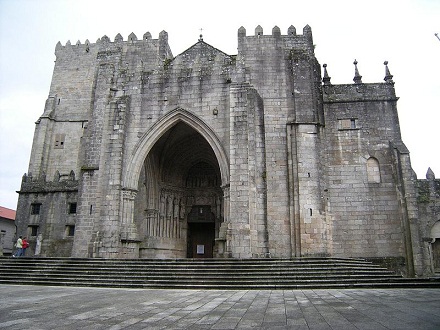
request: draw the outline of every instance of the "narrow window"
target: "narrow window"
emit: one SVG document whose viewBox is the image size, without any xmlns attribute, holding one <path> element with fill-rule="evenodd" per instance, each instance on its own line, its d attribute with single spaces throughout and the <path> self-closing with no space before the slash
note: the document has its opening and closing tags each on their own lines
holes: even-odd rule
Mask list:
<svg viewBox="0 0 440 330">
<path fill-rule="evenodd" d="M 38 225 L 31 225 L 29 226 L 28 227 L 28 236 L 33 237 L 37 236 L 38 232 Z"/>
<path fill-rule="evenodd" d="M 76 202 L 74 203 L 69 203 L 69 207 L 68 212 L 70 214 L 76 214 L 77 212 L 77 204 Z"/>
<path fill-rule="evenodd" d="M 41 207 L 41 203 L 32 203 L 31 206 L 31 215 L 39 215 L 40 213 Z"/>
<path fill-rule="evenodd" d="M 368 182 L 376 183 L 380 183 L 381 181 L 379 163 L 377 159 L 373 157 L 370 157 L 367 161 L 366 165 L 367 167 L 367 178 Z"/>
<path fill-rule="evenodd" d="M 73 225 L 68 225 L 66 226 L 65 235 L 68 236 L 74 236 L 75 228 L 75 226 Z"/>
<path fill-rule="evenodd" d="M 356 120 L 354 119 L 350 119 L 351 127 L 351 129 L 356 129 Z"/>
</svg>

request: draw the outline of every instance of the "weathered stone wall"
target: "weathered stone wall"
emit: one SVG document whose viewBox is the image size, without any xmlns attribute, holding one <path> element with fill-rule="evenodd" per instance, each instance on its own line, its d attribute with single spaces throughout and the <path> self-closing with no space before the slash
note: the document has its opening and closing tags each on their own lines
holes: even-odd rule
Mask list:
<svg viewBox="0 0 440 330">
<path fill-rule="evenodd" d="M 393 158 L 393 152 L 389 146 L 390 142 L 401 144 L 394 89 L 391 84 L 355 84 L 351 85 L 324 86 L 324 96 L 326 123 L 328 190 L 328 210 L 332 225 L 331 250 L 334 256 L 371 257 L 404 256 L 404 241 L 402 229 L 402 213 L 396 189 L 396 170 Z M 377 176 L 371 175 L 370 171 L 377 171 Z"/>
<path fill-rule="evenodd" d="M 36 178 L 24 176 L 22 184 L 17 209 L 17 235 L 27 236 L 30 246 L 26 253 L 30 256 L 35 255 L 38 235 L 42 237 L 41 253 L 36 253 L 42 256 L 48 256 L 67 257 L 71 256 L 74 237 L 73 232 L 69 232 L 69 226 L 74 231 L 78 215 L 76 211 L 71 213 L 70 204 L 77 204 L 78 181 L 73 177 L 60 181 L 46 181 L 44 177 Z M 40 204 L 38 214 L 33 214 L 32 209 L 32 204 Z"/>
<path fill-rule="evenodd" d="M 264 134 L 265 156 L 264 178 L 266 183 L 268 248 L 272 257 L 288 257 L 301 254 L 312 255 L 326 254 L 322 241 L 323 230 L 321 226 L 322 204 L 316 190 L 319 185 L 319 137 L 318 142 L 307 139 L 306 134 L 311 130 L 316 135 L 322 120 L 322 106 L 320 92 L 320 77 L 319 66 L 313 54 L 313 42 L 310 27 L 305 27 L 302 35 L 297 35 L 294 27 L 290 27 L 287 35 L 281 35 L 279 28 L 275 27 L 270 35 L 264 35 L 262 27 L 258 26 L 254 35 L 247 36 L 245 29 L 241 28 L 238 33 L 237 78 L 250 82 L 261 96 L 264 109 L 264 129 L 260 133 Z M 311 229 L 308 223 L 312 217 L 320 224 Z M 308 178 L 313 171 L 315 186 L 311 188 Z M 287 124 L 296 126 L 294 130 L 288 129 Z M 310 216 L 310 208 L 315 210 L 314 216 Z M 294 149 L 291 143 L 295 143 Z"/>
<path fill-rule="evenodd" d="M 37 120 L 29 171 L 35 176 L 40 176 L 43 172 L 49 177 L 53 177 L 57 170 L 62 174 L 67 174 L 72 170 L 79 174 L 80 164 L 78 159 L 80 151 L 80 140 L 87 125 L 92 104 L 96 69 L 96 60 L 99 44 L 90 44 L 87 40 L 86 43 L 73 45 L 69 42 L 64 46 L 58 43 L 55 50 L 56 58 L 49 95 L 43 115 Z"/>
<path fill-rule="evenodd" d="M 430 200 L 423 205 L 423 194 L 417 192 L 408 152 L 401 140 L 394 87 L 387 66 L 385 83 L 363 84 L 356 67 L 354 85 L 332 85 L 326 71 L 322 80 L 320 65 L 315 57 L 311 29 L 307 25 L 299 35 L 292 25 L 284 36 L 276 26 L 268 36 L 259 25 L 251 36 L 242 27 L 238 32 L 238 55 L 228 55 L 204 42 L 202 36 L 194 45 L 178 56 L 173 56 L 164 30 L 156 40 L 147 32 L 140 41 L 132 33 L 125 42 L 119 34 L 113 41 L 104 36 L 95 43 L 56 45 L 56 62 L 49 96 L 44 111 L 36 126 L 29 170 L 38 179 L 23 182 L 18 205 L 17 222 L 21 231 L 28 231 L 28 225 L 38 224 L 44 237 L 42 250 L 44 255 L 64 255 L 115 258 L 187 257 L 189 226 L 187 218 L 193 207 L 204 205 L 214 219 L 216 256 L 241 258 L 264 257 L 326 256 L 382 258 L 387 262 L 402 265 L 402 272 L 409 275 L 424 274 L 431 265 L 427 229 L 439 211 Z M 64 237 L 69 216 L 63 215 L 63 206 L 74 198 L 78 202 L 74 240 Z M 210 181 L 194 186 L 186 182 L 194 169 L 205 169 Z M 31 203 L 42 202 L 42 212 L 38 218 L 29 215 Z M 63 186 L 64 181 L 75 182 L 75 187 Z M 78 178 L 67 180 L 72 170 Z"/>
</svg>

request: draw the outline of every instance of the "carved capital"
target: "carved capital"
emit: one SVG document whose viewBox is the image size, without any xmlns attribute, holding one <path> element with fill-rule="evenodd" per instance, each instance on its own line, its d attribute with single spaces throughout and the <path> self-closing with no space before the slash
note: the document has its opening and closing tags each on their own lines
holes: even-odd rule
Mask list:
<svg viewBox="0 0 440 330">
<path fill-rule="evenodd" d="M 135 199 L 137 195 L 137 191 L 136 190 L 132 190 L 127 189 L 123 190 L 122 191 L 122 196 L 124 200 L 133 200 Z"/>
</svg>

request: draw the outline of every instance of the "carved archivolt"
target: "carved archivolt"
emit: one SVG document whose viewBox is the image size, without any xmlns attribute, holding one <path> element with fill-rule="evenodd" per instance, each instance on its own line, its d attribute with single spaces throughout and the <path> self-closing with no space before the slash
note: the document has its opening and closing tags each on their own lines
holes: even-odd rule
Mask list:
<svg viewBox="0 0 440 330">
<path fill-rule="evenodd" d="M 180 108 L 177 108 L 168 112 L 151 127 L 140 139 L 138 143 L 135 147 L 130 158 L 127 162 L 127 167 L 124 172 L 124 176 L 123 181 L 126 188 L 136 188 L 139 181 L 140 173 L 146 158 L 151 149 L 162 134 L 179 122 L 184 122 L 201 135 L 208 143 L 211 147 L 215 155 L 219 165 L 222 184 L 227 184 L 229 179 L 229 160 L 224 148 L 220 140 L 208 125 L 195 115 L 188 111 Z"/>
</svg>

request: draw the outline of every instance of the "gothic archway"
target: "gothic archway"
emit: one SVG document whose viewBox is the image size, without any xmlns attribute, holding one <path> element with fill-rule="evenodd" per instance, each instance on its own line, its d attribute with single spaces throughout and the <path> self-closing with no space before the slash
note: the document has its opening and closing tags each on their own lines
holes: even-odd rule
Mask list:
<svg viewBox="0 0 440 330">
<path fill-rule="evenodd" d="M 222 183 L 223 187 L 229 183 L 229 160 L 224 148 L 216 135 L 212 129 L 198 117 L 190 112 L 181 108 L 176 108 L 166 114 L 153 125 L 140 139 L 136 145 L 131 155 L 127 160 L 127 165 L 123 177 L 123 189 L 130 190 L 136 190 L 143 163 L 151 149 L 161 137 L 163 133 L 175 125 L 179 122 L 183 122 L 200 134 L 208 143 L 212 149 L 215 155 L 219 165 Z"/>
<path fill-rule="evenodd" d="M 214 135 L 200 120 L 181 109 L 176 109 L 173 115 L 166 116 L 145 135 L 138 145 L 129 167 L 133 173 L 139 173 L 135 188 L 133 182 L 135 176 L 127 171 L 124 183 L 131 183 L 124 189 L 138 191 L 133 201 L 128 199 L 123 200 L 124 208 L 132 211 L 131 219 L 138 231 L 140 257 L 147 258 L 167 258 L 192 257 L 193 246 L 189 246 L 190 239 L 195 233 L 208 236 L 206 241 L 213 244 L 204 244 L 204 250 L 208 252 L 202 257 L 212 257 L 214 253 L 214 239 L 218 233 L 219 227 L 224 218 L 224 212 L 225 204 L 223 196 L 222 183 L 223 173 L 228 173 L 227 161 L 223 149 Z M 204 223 L 188 223 L 188 215 L 194 207 L 200 205 L 209 210 L 213 220 L 210 224 Z M 125 207 L 126 203 L 133 203 L 133 207 Z M 139 162 L 143 154 L 146 154 L 141 164 Z M 129 213 L 123 216 L 130 218 Z M 212 141 L 216 142 L 212 147 Z M 121 219 L 122 223 L 127 220 Z"/>
</svg>

